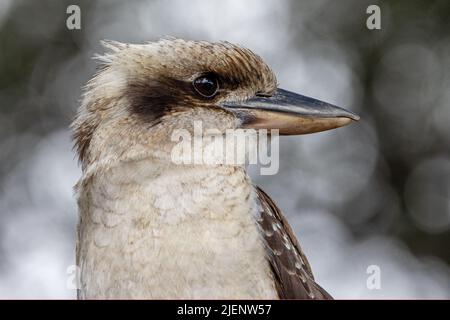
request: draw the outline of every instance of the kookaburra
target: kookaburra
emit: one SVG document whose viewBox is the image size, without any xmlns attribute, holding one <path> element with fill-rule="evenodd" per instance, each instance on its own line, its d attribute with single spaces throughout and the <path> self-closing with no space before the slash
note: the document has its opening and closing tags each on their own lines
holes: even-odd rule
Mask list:
<svg viewBox="0 0 450 320">
<path fill-rule="evenodd" d="M 76 187 L 79 210 L 79 218 L 76 260 L 81 271 L 78 298 L 143 298 L 276 299 L 280 298 L 325 299 L 332 297 L 315 282 L 310 266 L 290 226 L 270 197 L 251 182 L 244 165 L 225 164 L 207 165 L 174 163 L 171 152 L 176 142 L 171 139 L 172 132 L 177 129 L 192 131 L 194 121 L 201 121 L 205 128 L 214 128 L 222 132 L 228 129 L 278 129 L 281 135 L 305 134 L 339 127 L 358 119 L 357 115 L 336 106 L 278 88 L 275 75 L 259 56 L 245 48 L 225 42 L 214 43 L 173 39 L 165 39 L 157 42 L 142 44 L 103 43 L 110 50 L 97 58 L 102 62 L 98 72 L 87 84 L 79 111 L 72 125 L 76 147 L 82 167 L 82 176 Z"/>
</svg>

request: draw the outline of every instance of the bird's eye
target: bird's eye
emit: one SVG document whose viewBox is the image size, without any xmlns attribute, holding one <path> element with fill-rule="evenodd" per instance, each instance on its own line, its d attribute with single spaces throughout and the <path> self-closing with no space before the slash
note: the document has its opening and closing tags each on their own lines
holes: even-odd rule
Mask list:
<svg viewBox="0 0 450 320">
<path fill-rule="evenodd" d="M 219 88 L 217 79 L 212 75 L 205 75 L 199 77 L 193 81 L 193 85 L 196 91 L 203 97 L 207 98 L 211 98 L 215 96 Z"/>
</svg>

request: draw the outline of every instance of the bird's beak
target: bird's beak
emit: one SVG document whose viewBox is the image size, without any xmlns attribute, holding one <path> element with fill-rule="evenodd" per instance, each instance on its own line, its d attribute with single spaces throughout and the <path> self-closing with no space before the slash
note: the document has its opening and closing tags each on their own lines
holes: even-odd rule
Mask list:
<svg viewBox="0 0 450 320">
<path fill-rule="evenodd" d="M 223 102 L 222 107 L 235 113 L 242 121 L 241 128 L 266 129 L 279 129 L 279 133 L 283 135 L 292 135 L 312 133 L 331 129 L 343 126 L 349 123 L 353 120 L 359 120 L 359 116 L 351 112 L 336 106 L 318 100 L 281 89 L 278 89 L 274 95 L 269 97 L 256 96 L 241 102 Z"/>
</svg>

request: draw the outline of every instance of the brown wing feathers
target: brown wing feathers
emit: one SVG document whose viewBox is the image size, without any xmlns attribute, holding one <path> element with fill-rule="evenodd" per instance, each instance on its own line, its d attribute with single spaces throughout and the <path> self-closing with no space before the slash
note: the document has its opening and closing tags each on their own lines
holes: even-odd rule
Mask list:
<svg viewBox="0 0 450 320">
<path fill-rule="evenodd" d="M 268 259 L 273 272 L 274 279 L 278 294 L 281 299 L 333 299 L 328 293 L 315 282 L 311 269 L 306 257 L 303 253 L 291 228 L 279 209 L 267 194 L 258 187 L 255 187 L 260 204 L 260 215 L 257 219 L 266 247 Z"/>
</svg>

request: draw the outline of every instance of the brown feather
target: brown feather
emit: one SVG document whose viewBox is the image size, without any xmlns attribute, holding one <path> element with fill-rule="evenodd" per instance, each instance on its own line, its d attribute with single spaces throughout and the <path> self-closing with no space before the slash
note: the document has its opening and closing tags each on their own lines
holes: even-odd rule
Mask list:
<svg viewBox="0 0 450 320">
<path fill-rule="evenodd" d="M 276 288 L 281 299 L 333 299 L 328 293 L 315 282 L 309 263 L 300 246 L 290 226 L 280 210 L 266 193 L 258 187 L 255 187 L 260 205 L 260 216 L 257 218 L 258 224 L 266 246 L 267 256 L 272 270 Z"/>
</svg>

